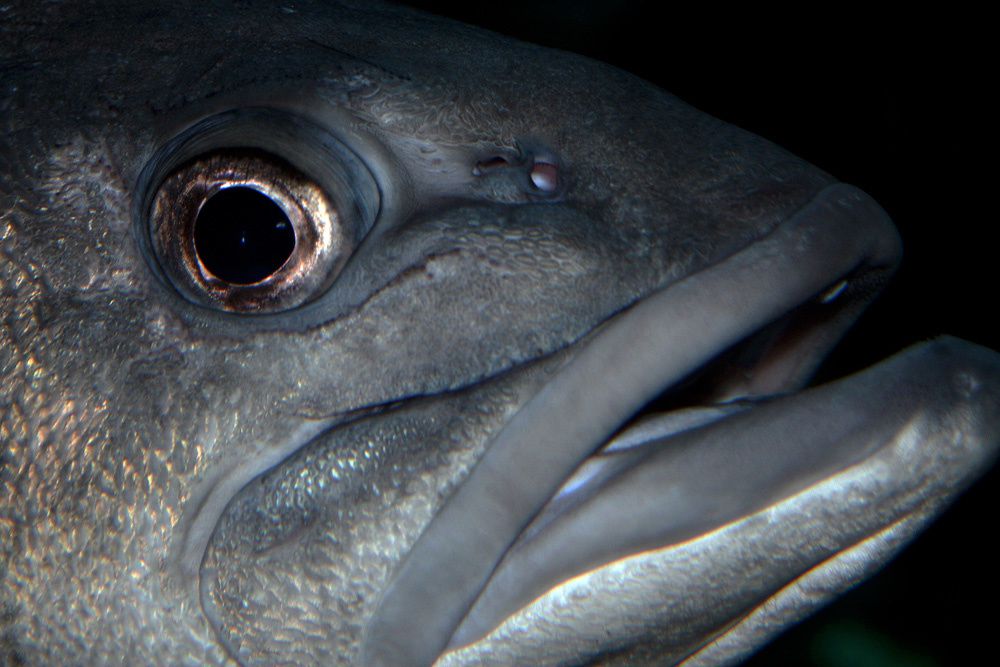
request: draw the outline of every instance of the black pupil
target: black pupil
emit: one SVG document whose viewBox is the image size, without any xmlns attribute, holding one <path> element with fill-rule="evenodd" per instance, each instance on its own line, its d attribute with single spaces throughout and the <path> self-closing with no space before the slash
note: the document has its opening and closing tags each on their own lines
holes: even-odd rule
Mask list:
<svg viewBox="0 0 1000 667">
<path fill-rule="evenodd" d="M 195 223 L 194 238 L 196 251 L 204 267 L 220 280 L 239 285 L 247 285 L 259 282 L 276 272 L 289 258 L 295 246 L 295 233 L 287 215 L 274 201 L 259 191 L 246 187 L 229 187 L 208 198 L 202 206 Z"/>
</svg>

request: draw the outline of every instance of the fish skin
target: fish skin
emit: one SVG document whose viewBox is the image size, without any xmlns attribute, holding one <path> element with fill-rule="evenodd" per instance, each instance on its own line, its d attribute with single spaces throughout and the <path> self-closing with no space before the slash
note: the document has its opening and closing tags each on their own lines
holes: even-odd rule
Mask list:
<svg viewBox="0 0 1000 667">
<path fill-rule="evenodd" d="M 144 36 L 154 48 L 123 62 L 110 54 L 119 37 L 93 29 L 108 17 L 90 16 L 75 28 L 92 36 L 67 40 L 75 45 L 98 41 L 97 53 L 70 53 L 63 63 L 92 59 L 94 70 L 75 62 L 73 67 L 107 76 L 97 95 L 90 80 L 59 79 L 64 96 L 54 100 L 39 91 L 52 80 L 22 84 L 4 108 L 21 111 L 6 116 L 4 160 L 5 285 L 13 285 L 5 361 L 11 370 L 5 427 L 12 435 L 6 454 L 18 473 L 3 478 L 17 500 L 4 508 L 5 526 L 16 526 L 4 588 L 39 610 L 67 603 L 58 590 L 40 590 L 37 581 L 65 579 L 66 590 L 87 590 L 93 597 L 71 601 L 71 623 L 57 629 L 35 619 L 27 637 L 60 637 L 65 645 L 20 643 L 16 649 L 29 657 L 117 656 L 150 661 L 170 650 L 181 662 L 225 661 L 213 634 L 164 566 L 190 489 L 183 488 L 225 457 L 224 443 L 276 440 L 299 424 L 302 416 L 325 416 L 392 398 L 363 383 L 354 394 L 298 391 L 285 383 L 265 399 L 247 387 L 273 364 L 301 354 L 316 359 L 317 345 L 292 336 L 267 363 L 254 361 L 267 350 L 270 331 L 248 335 L 214 332 L 183 306 L 163 299 L 130 238 L 135 183 L 146 160 L 175 129 L 217 107 L 213 95 L 240 97 L 246 88 L 260 87 L 266 96 L 275 95 L 244 55 L 256 47 L 283 63 L 272 76 L 290 78 L 316 54 L 285 57 L 281 44 L 248 42 L 226 54 L 203 53 L 201 68 L 181 68 L 175 20 L 153 9 L 151 23 L 162 29 Z M 367 101 L 350 109 L 386 130 L 383 139 L 408 160 L 404 146 L 391 144 L 401 136 L 439 143 L 445 137 L 463 143 L 482 139 L 460 119 L 417 115 L 390 97 L 385 106 Z M 489 376 L 539 342 L 532 338 L 482 367 L 483 349 L 468 349 L 466 367 L 437 378 L 419 374 L 399 379 L 410 394 L 460 386 L 469 373 Z M 136 82 L 143 63 L 162 66 L 175 74 L 168 85 L 148 80 L 122 95 L 122 81 Z M 617 299 L 623 305 L 671 276 L 663 263 Z M 273 396 L 281 396 L 280 416 L 269 425 L 239 423 L 238 416 L 269 408 Z M 124 601 L 152 597 L 167 601 L 153 615 L 129 619 Z M 581 335 L 600 315 L 591 313 L 590 325 L 558 330 L 541 344 L 554 348 Z M 116 637 L 94 631 L 94 619 L 110 612 L 123 621 Z M 507 183 L 473 194 L 493 203 L 519 195 Z M 802 175 L 800 200 L 828 179 L 810 172 Z M 430 87 L 420 107 L 426 110 L 444 94 Z M 350 99 L 351 93 L 335 85 L 326 102 Z M 363 286 L 374 272 L 374 261 L 354 279 Z M 695 246 L 694 255 L 718 256 L 719 248 Z M 215 417 L 205 418 L 204 402 L 220 406 Z M 41 48 L 24 39 L 24 53 L 37 56 Z M 480 110 L 488 117 L 499 105 L 491 99 Z M 205 45 L 208 33 L 191 36 L 190 44 Z M 43 229 L 28 222 L 43 217 L 52 223 Z M 83 248 L 77 261 L 64 261 L 74 248 Z M 15 617 L 13 635 L 23 632 L 24 621 Z M 519 134 L 510 130 L 497 144 L 503 145 Z M 150 425 L 145 433 L 134 432 L 136 422 Z M 20 557 L 21 552 L 39 555 L 36 563 Z M 778 150 L 794 171 L 799 163 Z M 319 43 L 317 53 L 329 54 L 330 45 Z M 371 326 L 375 316 L 354 320 Z M 106 523 L 94 525 L 93 516 L 106 517 Z M 53 25 L 79 17 L 60 16 Z M 324 391 L 333 383 L 316 379 Z M 782 213 L 766 210 L 773 220 Z"/>
</svg>

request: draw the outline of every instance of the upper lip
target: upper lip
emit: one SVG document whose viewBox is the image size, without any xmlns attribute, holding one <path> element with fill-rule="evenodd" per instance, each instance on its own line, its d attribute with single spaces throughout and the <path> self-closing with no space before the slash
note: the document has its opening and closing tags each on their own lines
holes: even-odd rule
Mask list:
<svg viewBox="0 0 1000 667">
<path fill-rule="evenodd" d="M 366 664 L 429 664 L 440 654 L 510 546 L 574 470 L 649 400 L 722 352 L 845 280 L 865 279 L 891 271 L 900 255 L 899 239 L 887 215 L 868 197 L 849 185 L 829 186 L 768 236 L 712 266 L 651 295 L 606 324 L 579 347 L 550 382 L 528 401 L 495 437 L 481 460 L 419 538 L 387 587 L 366 636 L 361 660 Z M 755 394 L 794 388 L 843 328 L 843 323 L 828 334 L 796 336 L 789 346 L 762 362 L 761 380 L 749 389 Z M 411 619 L 419 613 L 422 623 L 414 626 Z"/>
</svg>

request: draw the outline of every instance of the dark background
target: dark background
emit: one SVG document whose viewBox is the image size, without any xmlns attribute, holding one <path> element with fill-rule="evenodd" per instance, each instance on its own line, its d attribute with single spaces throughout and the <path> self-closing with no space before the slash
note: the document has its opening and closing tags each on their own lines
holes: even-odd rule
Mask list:
<svg viewBox="0 0 1000 667">
<path fill-rule="evenodd" d="M 905 245 L 905 260 L 893 284 L 857 326 L 821 373 L 828 378 L 856 370 L 915 342 L 948 332 L 1000 350 L 998 328 L 987 323 L 996 310 L 994 178 L 997 170 L 981 91 L 996 88 L 996 67 L 987 66 L 978 27 L 987 25 L 986 17 L 942 11 L 881 16 L 843 6 L 823 6 L 807 14 L 709 8 L 697 14 L 658 2 L 508 2 L 494 3 L 412 1 L 408 4 L 533 42 L 581 53 L 626 69 L 666 89 L 704 111 L 774 141 L 834 175 L 867 191 L 886 208 L 900 229 Z M 996 469 L 963 497 L 880 575 L 785 634 L 746 664 L 754 666 L 811 665 L 822 667 L 977 664 L 992 653 L 1000 585 L 992 543 L 995 510 L 1000 506 L 1000 470 Z"/>
</svg>

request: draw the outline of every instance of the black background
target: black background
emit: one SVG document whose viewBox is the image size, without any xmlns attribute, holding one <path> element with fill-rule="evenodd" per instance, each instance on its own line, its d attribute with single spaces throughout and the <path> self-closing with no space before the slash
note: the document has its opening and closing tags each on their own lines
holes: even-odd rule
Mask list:
<svg viewBox="0 0 1000 667">
<path fill-rule="evenodd" d="M 529 41 L 581 53 L 626 69 L 666 89 L 704 111 L 770 139 L 834 175 L 867 191 L 889 212 L 903 234 L 905 260 L 891 287 L 854 329 L 820 374 L 828 378 L 862 368 L 912 343 L 948 332 L 1000 350 L 999 328 L 989 323 L 996 309 L 994 175 L 998 170 L 983 95 L 997 85 L 996 68 L 986 61 L 987 42 L 979 34 L 986 17 L 941 11 L 877 16 L 862 8 L 810 5 L 810 13 L 707 8 L 696 13 L 658 2 L 507 2 L 498 3 L 419 2 L 406 3 Z M 930 665 L 975 664 L 992 654 L 1000 581 L 991 545 L 996 510 L 1000 505 L 997 468 L 963 497 L 880 575 L 785 634 L 750 661 L 748 665 Z"/>
</svg>

